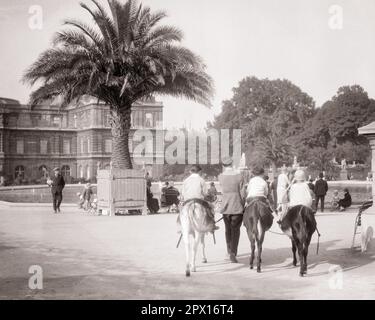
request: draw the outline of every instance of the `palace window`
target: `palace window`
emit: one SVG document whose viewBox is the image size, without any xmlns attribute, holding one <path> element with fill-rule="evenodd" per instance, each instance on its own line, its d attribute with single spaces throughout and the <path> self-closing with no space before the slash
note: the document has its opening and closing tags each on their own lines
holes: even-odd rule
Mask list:
<svg viewBox="0 0 375 320">
<path fill-rule="evenodd" d="M 53 126 L 55 127 L 59 127 L 60 125 L 60 117 L 56 116 L 54 116 L 53 119 Z"/>
<path fill-rule="evenodd" d="M 146 113 L 145 116 L 145 126 L 146 128 L 150 128 L 153 127 L 153 114 L 151 113 Z"/>
<path fill-rule="evenodd" d="M 90 169 L 89 165 L 86 165 L 86 179 L 90 179 L 91 178 Z"/>
<path fill-rule="evenodd" d="M 70 154 L 71 152 L 70 144 L 70 140 L 68 139 L 64 139 L 63 142 L 63 153 L 66 154 Z"/>
<path fill-rule="evenodd" d="M 48 144 L 48 140 L 44 139 L 42 140 L 40 140 L 40 153 L 42 154 L 46 154 L 48 153 L 47 148 Z"/>
<path fill-rule="evenodd" d="M 112 139 L 106 139 L 105 142 L 105 153 L 111 153 L 112 151 Z"/>
<path fill-rule="evenodd" d="M 62 165 L 61 172 L 62 176 L 65 178 L 70 176 L 70 167 L 68 165 L 64 165 L 63 167 Z"/>
<path fill-rule="evenodd" d="M 25 172 L 25 167 L 21 165 L 19 167 L 18 165 L 15 169 L 15 178 L 20 177 L 20 178 L 24 178 Z"/>
<path fill-rule="evenodd" d="M 105 115 L 105 127 L 110 127 L 111 125 L 111 116 L 110 112 L 106 112 Z"/>
<path fill-rule="evenodd" d="M 16 143 L 16 153 L 19 154 L 23 154 L 24 152 L 24 141 L 20 139 L 18 139 Z"/>
</svg>

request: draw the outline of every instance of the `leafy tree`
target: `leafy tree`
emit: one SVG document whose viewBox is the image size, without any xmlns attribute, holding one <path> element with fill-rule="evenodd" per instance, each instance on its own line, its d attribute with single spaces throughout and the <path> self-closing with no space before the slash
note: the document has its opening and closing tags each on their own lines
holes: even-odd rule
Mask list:
<svg viewBox="0 0 375 320">
<path fill-rule="evenodd" d="M 310 149 L 307 153 L 307 157 L 309 160 L 309 168 L 314 169 L 320 171 L 329 171 L 333 169 L 333 162 L 332 164 L 333 155 L 332 151 L 319 147 L 315 147 L 317 148 Z"/>
<path fill-rule="evenodd" d="M 44 51 L 25 73 L 23 80 L 32 85 L 40 81 L 42 85 L 32 93 L 30 99 L 31 106 L 37 104 L 44 100 L 61 96 L 63 107 L 85 95 L 93 96 L 109 105 L 111 113 L 111 122 L 113 145 L 112 162 L 114 167 L 131 168 L 132 164 L 128 146 L 128 139 L 131 122 L 131 107 L 134 102 L 151 97 L 156 94 L 184 97 L 209 106 L 213 90 L 212 80 L 207 74 L 201 58 L 180 44 L 183 36 L 180 30 L 172 26 L 160 25 L 160 21 L 167 15 L 163 12 L 153 12 L 135 1 L 129 0 L 123 3 L 117 0 L 108 0 L 110 13 L 96 0 L 92 0 L 94 10 L 85 4 L 80 5 L 93 17 L 93 26 L 76 20 L 67 20 L 64 24 L 72 28 L 58 32 L 54 39 L 53 47 Z"/>
<path fill-rule="evenodd" d="M 358 135 L 358 128 L 367 124 L 375 120 L 375 100 L 369 99 L 366 92 L 359 86 L 346 86 L 338 89 L 337 93 L 331 100 L 326 102 L 318 111 L 314 118 L 309 121 L 306 126 L 306 131 L 301 135 L 300 139 L 311 147 L 317 146 L 326 147 L 331 142 L 334 147 L 339 144 L 349 141 L 355 144 L 362 144 L 367 140 L 363 137 Z"/>
<path fill-rule="evenodd" d="M 317 152 L 323 148 L 327 150 L 332 154 L 332 158 L 342 159 L 344 158 L 350 161 L 358 161 L 365 162 L 369 154 L 368 142 L 366 138 L 358 135 L 358 128 L 367 124 L 375 120 L 375 101 L 369 98 L 366 92 L 359 86 L 354 86 L 346 86 L 339 88 L 337 93 L 332 99 L 328 101 L 319 109 L 314 117 L 307 122 L 305 130 L 300 135 L 296 137 L 296 145 L 299 155 L 306 160 L 308 150 L 317 148 Z"/>
<path fill-rule="evenodd" d="M 208 125 L 218 128 L 242 129 L 242 148 L 247 151 L 251 149 L 251 154 L 247 156 L 250 162 L 259 162 L 263 164 L 270 164 L 274 167 L 286 161 L 290 161 L 293 157 L 293 147 L 294 137 L 304 130 L 305 122 L 314 115 L 314 103 L 313 99 L 296 86 L 287 80 L 279 80 L 259 79 L 255 77 L 248 77 L 239 82 L 239 87 L 233 88 L 233 96 L 231 100 L 224 101 L 222 111 L 215 119 L 213 123 Z"/>
<path fill-rule="evenodd" d="M 337 94 L 332 99 L 332 108 L 328 123 L 330 135 L 333 140 L 339 144 L 346 141 L 350 141 L 356 144 L 361 143 L 366 140 L 364 137 L 358 135 L 358 128 L 375 120 L 375 101 L 369 99 L 367 94 L 362 87 L 355 85 L 353 86 L 345 86 L 338 89 Z"/>
</svg>

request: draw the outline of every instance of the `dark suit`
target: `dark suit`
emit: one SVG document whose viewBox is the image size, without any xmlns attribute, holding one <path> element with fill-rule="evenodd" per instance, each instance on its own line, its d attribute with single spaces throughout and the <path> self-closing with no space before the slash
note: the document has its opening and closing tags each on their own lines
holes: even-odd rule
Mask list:
<svg viewBox="0 0 375 320">
<path fill-rule="evenodd" d="M 60 175 L 55 176 L 50 180 L 52 180 L 51 189 L 53 201 L 53 207 L 54 211 L 59 210 L 60 210 L 60 205 L 62 201 L 62 191 L 65 185 L 65 182 L 63 176 L 59 174 Z"/>
<path fill-rule="evenodd" d="M 321 212 L 325 211 L 324 210 L 324 204 L 325 196 L 328 190 L 328 185 L 326 181 L 322 179 L 320 179 L 316 181 L 314 188 L 314 192 L 316 196 L 316 208 L 318 208 L 319 200 L 321 203 Z"/>
<path fill-rule="evenodd" d="M 225 234 L 228 254 L 236 256 L 237 252 L 240 235 L 240 228 L 243 220 L 244 202 L 246 195 L 243 178 L 241 174 L 233 169 L 227 169 L 220 175 L 218 179 L 222 188 L 222 203 L 221 214 L 222 212 L 225 226 Z"/>
</svg>

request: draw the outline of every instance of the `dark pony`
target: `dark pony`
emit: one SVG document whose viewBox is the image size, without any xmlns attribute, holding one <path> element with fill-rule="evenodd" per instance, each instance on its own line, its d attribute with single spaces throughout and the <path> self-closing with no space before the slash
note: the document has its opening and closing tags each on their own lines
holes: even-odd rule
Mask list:
<svg viewBox="0 0 375 320">
<path fill-rule="evenodd" d="M 293 265 L 297 266 L 296 251 L 297 249 L 298 251 L 300 263 L 300 277 L 307 273 L 307 261 L 308 249 L 313 233 L 317 230 L 316 227 L 317 226 L 314 214 L 312 209 L 308 207 L 301 205 L 297 205 L 289 209 L 286 214 L 282 221 L 280 226 L 283 232 L 287 234 L 290 238 L 292 242 L 293 261 Z"/>
<path fill-rule="evenodd" d="M 255 242 L 257 245 L 257 272 L 261 272 L 261 260 L 262 246 L 264 239 L 266 230 L 269 230 L 272 225 L 273 221 L 273 216 L 271 211 L 267 204 L 260 200 L 255 199 L 250 202 L 245 209 L 243 218 L 243 222 L 247 230 L 248 237 L 251 244 L 250 269 L 253 269 L 253 265 L 255 249 Z"/>
</svg>

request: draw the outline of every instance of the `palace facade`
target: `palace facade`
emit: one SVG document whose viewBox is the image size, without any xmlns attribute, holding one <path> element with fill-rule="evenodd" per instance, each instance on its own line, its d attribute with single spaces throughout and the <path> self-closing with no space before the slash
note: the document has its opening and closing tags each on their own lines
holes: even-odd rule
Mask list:
<svg viewBox="0 0 375 320">
<path fill-rule="evenodd" d="M 78 179 L 87 180 L 94 180 L 98 168 L 109 168 L 112 149 L 112 143 L 109 119 L 109 107 L 90 97 L 84 97 L 80 102 L 63 109 L 57 104 L 40 105 L 31 109 L 29 105 L 23 105 L 13 99 L 0 98 L 0 174 L 9 182 L 16 180 L 26 183 L 39 183 L 55 166 L 60 168 L 68 183 Z M 156 134 L 156 130 L 163 130 L 163 104 L 154 100 L 134 104 L 132 108 L 132 128 L 130 136 L 138 129 L 147 129 Z M 153 164 L 158 154 L 152 154 L 150 158 L 149 164 L 145 163 L 145 167 L 154 178 L 162 175 L 162 164 Z M 133 147 L 130 141 L 130 152 Z"/>
</svg>

